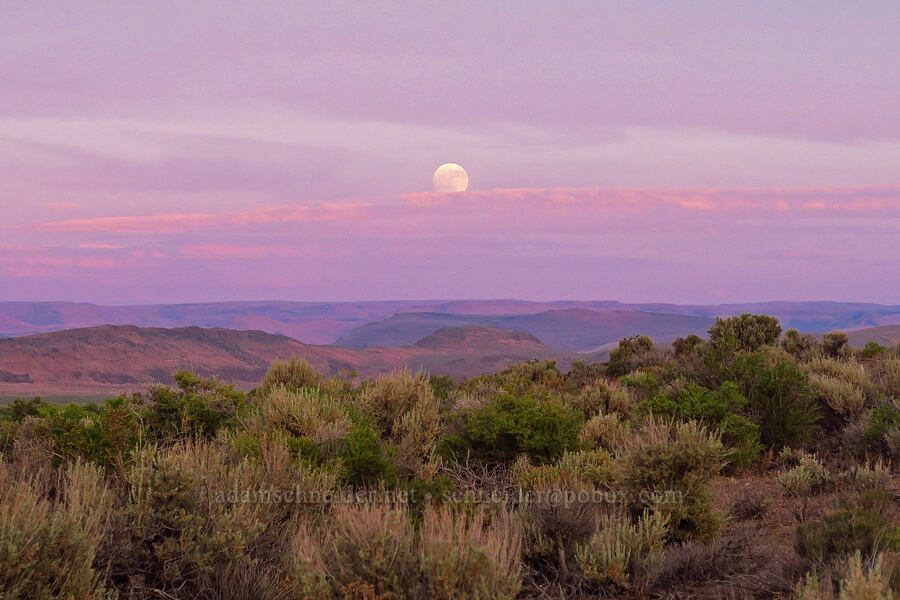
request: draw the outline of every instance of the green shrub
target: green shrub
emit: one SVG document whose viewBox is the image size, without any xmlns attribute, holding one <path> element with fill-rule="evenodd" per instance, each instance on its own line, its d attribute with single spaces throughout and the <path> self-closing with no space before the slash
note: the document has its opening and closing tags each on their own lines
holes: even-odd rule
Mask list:
<svg viewBox="0 0 900 600">
<path fill-rule="evenodd" d="M 29 400 L 15 399 L 13 402 L 5 406 L 0 406 L 0 420 L 7 421 L 22 422 L 26 417 L 37 416 L 45 411 L 48 405 L 42 402 L 41 398 L 36 397 Z"/>
<path fill-rule="evenodd" d="M 694 334 L 691 334 L 683 338 L 681 337 L 675 339 L 672 343 L 675 356 L 680 358 L 690 355 L 699 349 L 705 342 L 702 338 Z"/>
<path fill-rule="evenodd" d="M 832 559 L 847 557 L 858 551 L 867 556 L 871 556 L 881 551 L 897 545 L 896 533 L 883 515 L 869 507 L 853 504 L 826 515 L 821 522 L 808 522 L 800 524 L 797 529 L 796 546 L 799 554 L 814 563 L 821 564 Z"/>
<path fill-rule="evenodd" d="M 859 352 L 860 357 L 864 359 L 874 359 L 885 355 L 889 352 L 887 348 L 873 341 L 869 341 Z"/>
<path fill-rule="evenodd" d="M 773 345 L 777 342 L 782 330 L 779 321 L 774 317 L 766 315 L 757 315 L 747 313 L 726 318 L 717 317 L 715 323 L 708 331 L 710 342 L 715 346 L 722 348 L 727 348 L 733 351 L 741 351 L 754 352 L 767 345 Z"/>
<path fill-rule="evenodd" d="M 846 333 L 838 331 L 833 331 L 823 335 L 823 350 L 826 356 L 837 358 L 847 353 L 849 341 L 849 338 Z"/>
<path fill-rule="evenodd" d="M 606 372 L 613 377 L 627 374 L 633 370 L 643 362 L 654 351 L 654 345 L 652 339 L 647 336 L 641 335 L 637 335 L 620 339 L 618 348 L 611 350 Z"/>
<path fill-rule="evenodd" d="M 690 384 L 670 394 L 658 394 L 652 398 L 641 402 L 638 407 L 639 411 L 671 416 L 681 420 L 695 420 L 721 431 L 725 443 L 733 449 L 727 458 L 732 465 L 746 466 L 758 459 L 761 447 L 758 442 L 758 426 L 739 413 L 747 406 L 747 401 L 733 382 L 725 382 L 717 392 L 695 384 Z"/>
<path fill-rule="evenodd" d="M 789 329 L 784 334 L 781 340 L 780 345 L 783 350 L 798 360 L 806 359 L 812 355 L 815 345 L 815 341 L 811 335 L 802 335 L 795 329 Z"/>
<path fill-rule="evenodd" d="M 662 387 L 658 377 L 654 373 L 644 370 L 640 370 L 629 373 L 618 380 L 629 392 L 637 402 L 643 401 L 651 398 L 660 393 Z"/>
<path fill-rule="evenodd" d="M 456 384 L 453 378 L 448 376 L 444 376 L 430 375 L 428 379 L 429 385 L 431 386 L 434 396 L 443 402 L 447 400 L 451 392 L 456 389 Z"/>
<path fill-rule="evenodd" d="M 520 453 L 525 453 L 534 461 L 540 463 L 550 462 L 560 457 L 564 452 L 576 450 L 578 443 L 578 436 L 583 419 L 579 412 L 569 409 L 556 401 L 531 395 L 515 395 L 504 392 L 489 402 L 477 408 L 462 410 L 458 415 L 458 432 L 447 436 L 441 446 L 441 453 L 448 457 L 484 463 L 512 462 Z"/>
<path fill-rule="evenodd" d="M 585 360 L 572 360 L 570 371 L 565 375 L 565 381 L 567 389 L 579 389 L 584 387 L 601 378 L 605 374 L 606 370 L 605 366 L 601 363 L 594 363 L 588 364 Z"/>
<path fill-rule="evenodd" d="M 205 380 L 185 371 L 179 371 L 173 376 L 179 389 L 173 389 L 163 386 L 155 386 L 146 394 L 136 394 L 130 401 L 130 408 L 138 414 L 148 441 L 167 443 L 196 436 L 213 437 L 220 429 L 235 426 L 247 407 L 245 394 L 234 389 L 233 385 L 222 383 L 213 379 Z"/>
<path fill-rule="evenodd" d="M 364 422 L 360 422 L 354 428 L 346 439 L 340 457 L 340 462 L 342 470 L 342 479 L 346 484 L 357 487 L 376 484 L 380 482 L 391 488 L 396 482 L 397 470 L 391 459 L 395 451 L 394 447 L 382 443 L 380 437 L 371 426 Z"/>
<path fill-rule="evenodd" d="M 34 422 L 34 433 L 51 441 L 57 456 L 67 459 L 81 458 L 104 468 L 121 466 L 128 454 L 135 448 L 146 434 L 132 405 L 124 397 L 106 401 L 104 406 L 89 405 L 81 406 L 76 405 L 47 407 L 43 417 Z"/>
<path fill-rule="evenodd" d="M 760 440 L 764 446 L 778 450 L 787 445 L 801 445 L 809 441 L 814 434 L 819 417 L 808 378 L 791 360 L 780 358 L 771 359 L 765 353 L 759 352 L 740 357 L 731 368 L 733 379 L 737 382 L 741 392 L 748 400 L 748 410 L 751 418 L 759 427 Z"/>
</svg>

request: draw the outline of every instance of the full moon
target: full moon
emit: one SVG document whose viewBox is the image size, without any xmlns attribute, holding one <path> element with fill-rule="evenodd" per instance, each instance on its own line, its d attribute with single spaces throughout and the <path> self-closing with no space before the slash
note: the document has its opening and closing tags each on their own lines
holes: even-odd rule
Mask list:
<svg viewBox="0 0 900 600">
<path fill-rule="evenodd" d="M 467 173 L 463 167 L 454 163 L 445 163 L 437 168 L 433 176 L 433 183 L 435 191 L 440 193 L 455 192 L 465 192 L 468 186 L 468 177 Z"/>
</svg>

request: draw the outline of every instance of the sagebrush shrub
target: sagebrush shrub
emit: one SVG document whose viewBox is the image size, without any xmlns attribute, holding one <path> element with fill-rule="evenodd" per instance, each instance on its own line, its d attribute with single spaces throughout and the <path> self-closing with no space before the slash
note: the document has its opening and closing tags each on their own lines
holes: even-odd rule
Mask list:
<svg viewBox="0 0 900 600">
<path fill-rule="evenodd" d="M 433 401 L 420 402 L 400 418 L 399 424 L 395 427 L 398 449 L 398 463 L 406 473 L 419 475 L 423 472 L 427 460 L 434 451 L 441 431 L 441 420 L 437 398 L 433 396 Z"/>
<path fill-rule="evenodd" d="M 900 403 L 900 356 L 886 356 L 868 365 L 872 372 L 877 392 L 883 399 L 888 400 L 892 399 Z"/>
<path fill-rule="evenodd" d="M 836 593 L 830 577 L 821 578 L 817 573 L 810 574 L 796 587 L 796 600 L 894 600 L 897 596 L 891 580 L 893 574 L 886 563 L 884 555 L 878 555 L 872 560 L 863 560 L 861 553 L 857 552 L 847 561 L 848 571 L 847 576 L 841 579 Z"/>
<path fill-rule="evenodd" d="M 871 375 L 863 364 L 852 358 L 844 359 L 837 359 L 825 357 L 817 357 L 808 364 L 809 373 L 824 375 L 844 381 L 859 389 L 868 397 L 874 393 L 875 389 Z"/>
<path fill-rule="evenodd" d="M 381 376 L 361 389 L 358 398 L 358 404 L 362 411 L 370 416 L 375 427 L 389 436 L 394 437 L 400 434 L 402 418 L 415 409 L 432 405 L 439 407 L 441 402 L 435 397 L 433 389 L 426 377 L 421 373 L 414 375 L 409 370 L 402 370 L 392 374 Z"/>
<path fill-rule="evenodd" d="M 773 500 L 765 491 L 753 487 L 743 488 L 738 497 L 732 502 L 731 514 L 740 519 L 759 519 L 764 516 Z"/>
<path fill-rule="evenodd" d="M 630 422 L 622 421 L 618 414 L 598 414 L 585 423 L 579 433 L 579 440 L 581 444 L 589 448 L 598 448 L 613 450 L 619 447 L 628 436 L 632 435 Z"/>
<path fill-rule="evenodd" d="M 782 553 L 774 552 L 770 542 L 765 540 L 755 525 L 746 523 L 731 527 L 719 538 L 709 543 L 691 541 L 666 547 L 653 578 L 653 587 L 657 597 L 664 597 L 666 590 L 691 590 L 690 597 L 714 599 L 763 598 L 781 598 L 784 593 L 790 591 L 792 580 Z"/>
<path fill-rule="evenodd" d="M 626 390 L 619 385 L 604 379 L 597 379 L 589 385 L 583 388 L 569 400 L 569 404 L 582 412 L 587 421 L 596 416 L 602 414 L 618 413 L 627 415 L 631 408 L 631 400 Z"/>
<path fill-rule="evenodd" d="M 544 488 L 553 484 L 563 484 L 567 482 L 588 484 L 597 487 L 603 487 L 609 485 L 613 478 L 613 464 L 610 454 L 603 450 L 585 450 L 576 452 L 567 452 L 556 464 L 535 467 L 519 468 L 519 482 L 524 488 L 532 490 Z"/>
<path fill-rule="evenodd" d="M 596 530 L 586 542 L 578 546 L 575 552 L 575 560 L 584 578 L 593 584 L 618 588 L 643 587 L 662 555 L 662 551 L 667 531 L 667 520 L 660 514 L 647 511 L 633 524 L 627 515 L 607 515 L 602 518 Z"/>
<path fill-rule="evenodd" d="M 333 589 L 327 573 L 326 554 L 329 550 L 330 538 L 327 532 L 318 530 L 310 523 L 305 520 L 300 520 L 288 524 L 289 531 L 283 551 L 283 561 L 280 579 L 282 597 L 292 600 L 307 600 L 324 599 L 333 597 Z"/>
<path fill-rule="evenodd" d="M 891 479 L 891 470 L 887 467 L 880 460 L 871 464 L 855 465 L 837 475 L 837 480 L 841 486 L 849 486 L 857 490 L 871 489 L 872 490 L 882 490 L 886 489 Z"/>
<path fill-rule="evenodd" d="M 561 574 L 569 574 L 569 560 L 577 544 L 590 536 L 602 516 L 619 508 L 616 496 L 597 496 L 595 485 L 579 478 L 574 478 L 556 473 L 552 475 L 533 478 L 519 507 L 524 535 L 524 553 L 532 559 L 554 561 Z"/>
<path fill-rule="evenodd" d="M 615 460 L 618 481 L 630 495 L 633 509 L 640 513 L 647 509 L 661 512 L 668 519 L 670 537 L 675 540 L 708 539 L 718 534 L 723 518 L 713 509 L 711 493 L 707 487 L 708 482 L 719 473 L 724 465 L 726 452 L 718 435 L 693 422 L 670 423 L 650 418 L 640 431 L 626 442 Z"/>
<path fill-rule="evenodd" d="M 415 533 L 406 508 L 372 504 L 346 505 L 335 506 L 333 524 L 332 546 L 327 559 L 328 571 L 340 596 L 345 596 L 354 590 L 368 587 L 374 594 L 374 598 L 399 599 L 410 597 L 422 585 L 420 573 Z"/>
<path fill-rule="evenodd" d="M 347 436 L 352 424 L 344 404 L 314 388 L 301 388 L 293 390 L 279 386 L 272 389 L 257 399 L 261 423 L 247 423 L 252 428 L 257 427 L 266 429 L 273 428 L 280 429 L 295 437 L 308 437 L 321 446 Z"/>
<path fill-rule="evenodd" d="M 695 420 L 707 426 L 717 429 L 722 433 L 723 441 L 732 448 L 727 459 L 732 465 L 747 466 L 758 459 L 761 448 L 758 442 L 759 427 L 740 413 L 747 406 L 747 400 L 740 392 L 737 385 L 732 382 L 725 382 L 719 389 L 714 391 L 696 384 L 687 384 L 666 394 L 661 393 L 639 404 L 638 410 L 661 415 L 668 415 L 683 420 Z"/>
<path fill-rule="evenodd" d="M 833 487 L 834 479 L 818 459 L 810 456 L 805 456 L 799 459 L 799 465 L 776 474 L 776 481 L 788 496 L 802 497 L 819 494 L 829 490 Z"/>
<path fill-rule="evenodd" d="M 470 516 L 447 506 L 432 506 L 425 510 L 421 533 L 421 551 L 422 571 L 429 598 L 440 600 L 454 600 L 458 598 L 470 598 L 476 600 L 500 600 L 515 598 L 521 586 L 521 535 L 518 525 L 510 514 L 504 511 L 494 514 L 488 523 L 482 510 L 476 509 Z"/>
<path fill-rule="evenodd" d="M 268 393 L 277 388 L 282 388 L 296 392 L 303 388 L 318 386 L 322 381 L 322 376 L 303 358 L 292 357 L 288 362 L 277 360 L 272 363 L 261 381 L 258 391 L 263 394 Z"/>
<path fill-rule="evenodd" d="M 866 404 L 866 396 L 861 388 L 847 380 L 824 374 L 812 373 L 810 377 L 810 382 L 817 399 L 828 407 L 836 414 L 844 420 L 856 417 L 862 412 Z"/>
<path fill-rule="evenodd" d="M 239 459 L 227 443 L 195 441 L 163 449 L 148 447 L 138 454 L 126 475 L 127 489 L 123 529 L 113 540 L 120 548 L 112 554 L 119 558 L 113 569 L 125 573 L 143 573 L 147 584 L 163 590 L 182 589 L 199 598 L 212 598 L 207 591 L 221 588 L 229 573 L 252 571 L 256 563 L 284 534 L 281 524 L 297 513 L 315 512 L 323 507 L 315 501 L 334 487 L 334 475 L 326 471 L 311 472 L 300 462 L 291 457 L 287 448 L 274 442 L 263 443 L 257 460 Z"/>
<path fill-rule="evenodd" d="M 557 367 L 556 361 L 535 359 L 528 361 L 511 364 L 493 377 L 502 383 L 504 388 L 514 390 L 521 393 L 536 385 L 552 388 L 557 387 L 564 382 L 563 376 Z"/>
</svg>

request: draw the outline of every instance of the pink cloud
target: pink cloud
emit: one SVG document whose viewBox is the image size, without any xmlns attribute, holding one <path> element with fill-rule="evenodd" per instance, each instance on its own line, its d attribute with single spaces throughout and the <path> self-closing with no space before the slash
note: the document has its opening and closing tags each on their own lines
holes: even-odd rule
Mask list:
<svg viewBox="0 0 900 600">
<path fill-rule="evenodd" d="M 409 194 L 381 202 L 333 202 L 314 204 L 279 204 L 222 213 L 174 213 L 140 216 L 120 216 L 49 221 L 24 228 L 47 232 L 142 234 L 180 234 L 238 227 L 263 227 L 284 224 L 318 224 L 346 230 L 370 226 L 372 232 L 387 235 L 403 235 L 417 231 L 454 228 L 512 230 L 543 228 L 550 234 L 555 227 L 562 231 L 607 224 L 610 218 L 647 218 L 654 222 L 664 218 L 674 225 L 678 219 L 692 219 L 691 215 L 703 215 L 707 218 L 784 216 L 814 213 L 821 216 L 861 215 L 880 216 L 900 216 L 900 186 L 875 187 L 766 189 L 573 188 L 533 189 L 529 188 L 497 189 L 454 194 L 423 193 Z M 602 219 L 594 224 L 590 219 Z"/>
<path fill-rule="evenodd" d="M 311 299 L 474 297 L 589 298 L 699 302 L 727 288 L 727 299 L 818 298 L 864 299 L 897 302 L 897 239 L 900 234 L 900 186 L 889 187 L 732 189 L 718 188 L 531 188 L 475 190 L 462 194 L 414 194 L 365 203 L 276 204 L 223 212 L 192 212 L 66 220 L 5 229 L 10 241 L 0 248 L 0 286 L 26 297 L 58 296 L 57 290 L 68 290 L 79 298 L 100 299 L 114 293 L 118 299 L 126 285 L 131 300 L 293 297 Z M 841 278 L 855 282 L 846 292 L 834 287 Z"/>
</svg>

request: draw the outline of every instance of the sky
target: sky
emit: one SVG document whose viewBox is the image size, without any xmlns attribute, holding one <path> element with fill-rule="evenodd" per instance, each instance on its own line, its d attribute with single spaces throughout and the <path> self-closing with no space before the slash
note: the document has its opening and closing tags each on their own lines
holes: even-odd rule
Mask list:
<svg viewBox="0 0 900 600">
<path fill-rule="evenodd" d="M 114 304 L 255 299 L 336 300 L 467 298 L 604 299 L 698 303 L 768 300 L 853 300 L 900 304 L 900 5 L 891 2 L 575 2 L 383 2 L 81 1 L 0 0 L 0 300 L 69 300 Z M 431 174 L 445 161 L 462 164 L 470 177 L 466 193 L 435 194 Z"/>
</svg>

